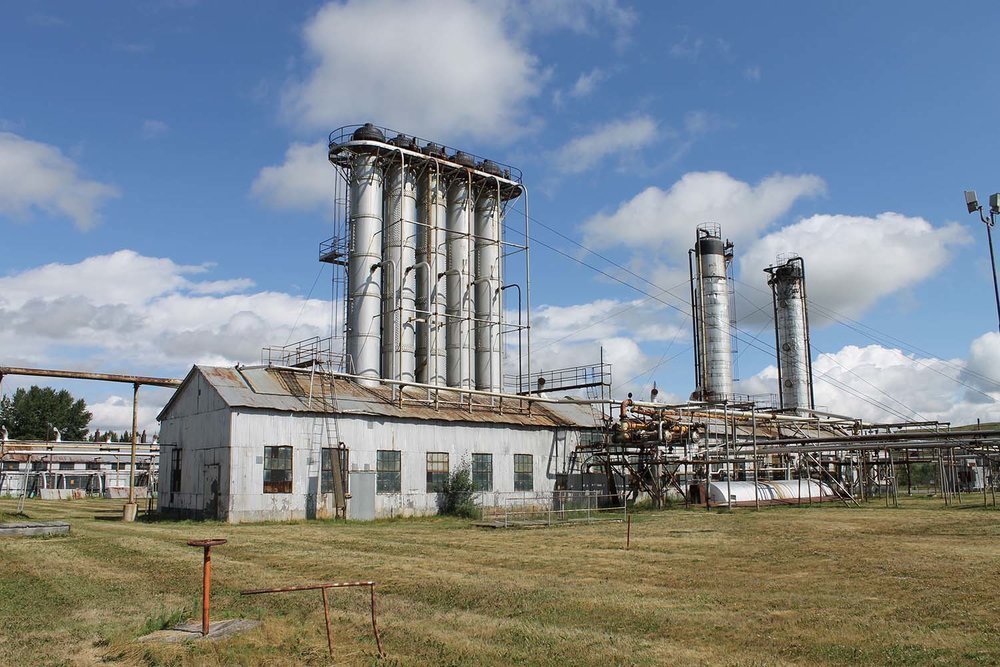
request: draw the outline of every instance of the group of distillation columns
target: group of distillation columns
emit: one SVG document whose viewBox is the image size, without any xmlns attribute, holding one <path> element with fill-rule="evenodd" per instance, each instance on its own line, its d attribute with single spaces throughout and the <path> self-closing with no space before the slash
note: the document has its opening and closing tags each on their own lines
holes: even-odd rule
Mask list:
<svg viewBox="0 0 1000 667">
<path fill-rule="evenodd" d="M 374 386 L 384 379 L 495 392 L 501 391 L 501 227 L 504 196 L 498 179 L 486 177 L 470 156 L 460 152 L 448 157 L 440 146 L 429 144 L 420 149 L 411 138 L 400 136 L 387 142 L 379 129 L 366 125 L 353 133 L 351 141 L 369 144 L 353 147 L 349 167 L 349 227 L 347 349 L 354 371 L 365 385 Z"/>
</svg>

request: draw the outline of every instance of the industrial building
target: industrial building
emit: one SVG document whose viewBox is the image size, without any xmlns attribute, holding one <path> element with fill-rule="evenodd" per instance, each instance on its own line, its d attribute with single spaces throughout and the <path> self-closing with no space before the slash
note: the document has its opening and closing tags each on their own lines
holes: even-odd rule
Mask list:
<svg viewBox="0 0 1000 667">
<path fill-rule="evenodd" d="M 566 506 L 567 494 L 592 494 L 615 506 L 645 498 L 658 506 L 676 500 L 708 507 L 823 502 L 856 503 L 873 495 L 896 497 L 898 467 L 933 463 L 943 497 L 992 485 L 1000 443 L 1000 432 L 953 433 L 947 424 L 904 422 L 880 425 L 815 409 L 804 259 L 784 256 L 767 271 L 772 292 L 779 385 L 776 397 L 736 395 L 733 359 L 739 332 L 734 319 L 732 266 L 736 252 L 716 222 L 699 225 L 689 257 L 695 378 L 691 400 L 674 406 L 640 399 L 611 400 L 611 369 L 603 363 L 542 373 L 531 371 L 529 218 L 525 212 L 517 243 L 511 240 L 513 204 L 527 195 L 517 168 L 369 124 L 341 128 L 330 134 L 329 159 L 337 174 L 335 236 L 320 245 L 319 261 L 332 264 L 335 312 L 332 336 L 265 350 L 259 365 L 224 368 L 195 366 L 161 413 L 159 508 L 166 513 L 238 522 L 323 517 L 370 518 L 435 512 L 440 485 L 458 465 L 468 464 L 481 506 Z"/>
</svg>

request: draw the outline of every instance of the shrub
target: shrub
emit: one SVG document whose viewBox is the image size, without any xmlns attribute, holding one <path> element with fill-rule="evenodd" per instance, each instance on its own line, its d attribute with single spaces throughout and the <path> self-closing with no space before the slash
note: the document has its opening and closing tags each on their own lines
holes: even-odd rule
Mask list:
<svg viewBox="0 0 1000 667">
<path fill-rule="evenodd" d="M 474 501 L 474 491 L 471 476 L 470 465 L 464 459 L 451 473 L 447 479 L 441 486 L 437 500 L 439 514 L 468 518 L 479 518 L 480 512 Z"/>
</svg>

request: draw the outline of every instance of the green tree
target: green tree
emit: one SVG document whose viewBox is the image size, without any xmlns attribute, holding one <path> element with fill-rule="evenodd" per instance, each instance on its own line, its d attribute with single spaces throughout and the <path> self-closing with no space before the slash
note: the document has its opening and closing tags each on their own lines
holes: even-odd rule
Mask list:
<svg viewBox="0 0 1000 667">
<path fill-rule="evenodd" d="M 53 436 L 51 427 L 59 429 L 62 435 L 62 439 L 80 441 L 85 438 L 92 415 L 86 408 L 84 399 L 76 399 L 66 390 L 57 391 L 48 387 L 32 386 L 28 389 L 18 388 L 12 397 L 4 397 L 0 404 L 0 422 L 8 427 L 10 438 L 44 440 Z"/>
</svg>

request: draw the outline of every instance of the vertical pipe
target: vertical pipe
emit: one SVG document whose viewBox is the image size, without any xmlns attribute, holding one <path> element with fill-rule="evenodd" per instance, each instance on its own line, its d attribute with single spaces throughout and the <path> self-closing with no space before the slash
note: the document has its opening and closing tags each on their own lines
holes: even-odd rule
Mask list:
<svg viewBox="0 0 1000 667">
<path fill-rule="evenodd" d="M 136 437 L 137 423 L 137 402 L 139 383 L 134 383 L 133 388 L 132 430 L 131 436 L 129 493 L 128 500 L 129 504 L 133 504 L 136 502 L 135 489 L 136 458 L 137 435 Z"/>
<path fill-rule="evenodd" d="M 759 484 L 757 438 L 756 423 L 756 410 L 755 405 L 751 407 L 752 413 L 752 439 L 754 463 L 754 476 L 755 498 L 755 509 L 760 510 L 759 499 Z"/>
<path fill-rule="evenodd" d="M 468 332 L 470 267 L 469 263 L 470 243 L 470 195 L 468 178 L 464 173 L 455 176 L 448 190 L 447 215 L 447 283 L 446 287 L 447 307 L 446 342 L 447 374 L 447 385 L 451 387 L 471 388 L 471 369 L 468 362 L 469 336 Z"/>
<path fill-rule="evenodd" d="M 210 628 L 210 598 L 211 576 L 211 546 L 205 545 L 203 548 L 203 586 L 202 609 L 202 636 L 208 636 Z"/>
<path fill-rule="evenodd" d="M 325 621 L 325 625 L 328 644 L 328 649 L 330 657 L 333 658 L 334 654 L 332 639 L 332 635 L 329 611 L 328 602 L 327 590 L 325 587 L 321 587 L 322 600 L 323 604 Z"/>
<path fill-rule="evenodd" d="M 499 388 L 500 353 L 499 344 L 499 319 L 500 259 L 499 246 L 501 205 L 498 181 L 497 187 L 485 186 L 479 191 L 475 207 L 474 275 L 475 287 L 475 384 L 477 389 L 498 392 Z"/>
<path fill-rule="evenodd" d="M 382 374 L 385 378 L 411 382 L 415 381 L 415 329 L 414 317 L 416 293 L 416 273 L 410 269 L 416 262 L 416 180 L 413 167 L 407 163 L 401 150 L 386 170 L 385 215 L 383 233 L 384 259 L 395 264 L 399 269 L 391 289 L 383 289 L 382 342 Z"/>
<path fill-rule="evenodd" d="M 373 269 L 382 263 L 383 207 L 383 193 L 384 177 L 378 156 L 373 153 L 360 153 L 352 158 L 349 179 L 349 193 L 350 207 L 349 216 L 350 240 L 348 262 L 347 351 L 352 372 L 363 377 L 361 384 L 371 387 L 376 386 L 381 375 L 380 352 L 380 319 L 382 315 L 382 285 L 381 274 Z"/>
<path fill-rule="evenodd" d="M 446 313 L 446 288 L 440 281 L 446 270 L 446 259 L 444 234 L 447 217 L 447 190 L 444 178 L 440 171 L 440 163 L 436 159 L 424 178 L 420 180 L 418 194 L 418 210 L 422 224 L 417 226 L 418 238 L 416 260 L 428 262 L 430 274 L 426 285 L 417 284 L 417 306 L 427 320 L 417 325 L 417 352 L 416 371 L 418 382 L 441 386 L 445 385 L 446 363 L 444 345 L 444 333 Z"/>
</svg>

